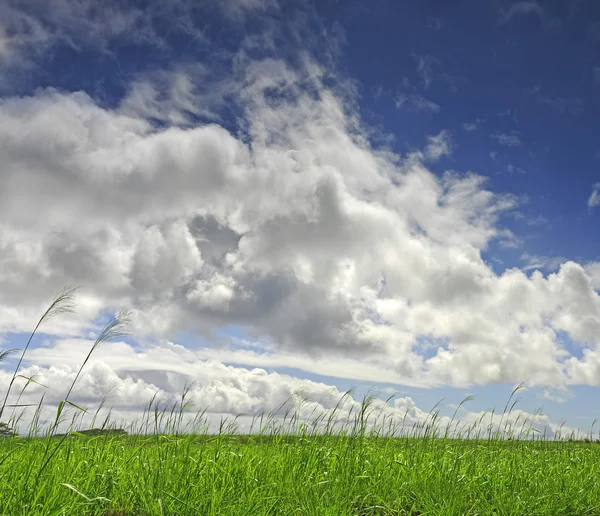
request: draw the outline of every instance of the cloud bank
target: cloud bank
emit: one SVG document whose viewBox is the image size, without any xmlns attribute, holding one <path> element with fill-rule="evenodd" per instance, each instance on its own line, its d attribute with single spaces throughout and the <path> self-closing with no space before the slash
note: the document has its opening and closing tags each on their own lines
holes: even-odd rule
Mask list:
<svg viewBox="0 0 600 516">
<path fill-rule="evenodd" d="M 260 405 L 269 407 L 302 381 L 253 369 L 234 369 L 224 364 L 283 367 L 350 380 L 426 386 L 527 382 L 551 387 L 600 384 L 600 299 L 588 268 L 569 260 L 549 275 L 512 268 L 498 275 L 481 257 L 490 245 L 515 238 L 503 225 L 503 216 L 518 206 L 514 195 L 491 191 L 484 177 L 469 171 L 432 172 L 429 167 L 453 151 L 447 131 L 424 140 L 422 149 L 403 155 L 372 143 L 374 130 L 362 122 L 353 88 L 308 52 L 300 52 L 291 60 L 274 54 L 255 57 L 251 37 L 232 55 L 227 74 L 213 73 L 208 63 L 180 64 L 136 78 L 115 106 L 104 105 L 85 92 L 45 88 L 28 95 L 4 96 L 0 107 L 0 333 L 30 331 L 56 291 L 66 284 L 84 284 L 76 316 L 50 322 L 45 330 L 54 338 L 29 356 L 29 367 L 42 366 L 49 382 L 57 383 L 75 367 L 68 364 L 101 315 L 126 305 L 133 309 L 134 334 L 143 350 L 122 346 L 91 364 L 84 382 L 95 397 L 113 380 L 121 385 L 121 403 L 141 399 L 157 387 L 172 393 L 170 370 L 198 382 L 198 396 L 218 401 L 219 411 L 253 411 Z M 396 102 L 419 111 L 439 112 L 439 106 L 412 95 Z M 169 347 L 183 331 L 195 335 L 202 350 Z M 16 32 L 0 46 L 6 57 L 38 42 L 19 43 Z M 217 331 L 230 327 L 243 328 L 245 348 Z M 504 146 L 520 146 L 518 133 L 492 135 Z M 582 347 L 577 357 L 560 339 L 563 331 Z M 127 17 L 122 33 L 147 34 Z M 168 368 L 169 352 L 177 354 L 178 364 Z M 155 352 L 162 354 L 149 362 L 140 359 Z"/>
</svg>

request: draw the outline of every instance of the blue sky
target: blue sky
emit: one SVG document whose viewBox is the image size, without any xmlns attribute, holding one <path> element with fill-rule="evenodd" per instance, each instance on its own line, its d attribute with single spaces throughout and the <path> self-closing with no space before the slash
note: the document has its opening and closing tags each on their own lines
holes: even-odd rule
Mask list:
<svg viewBox="0 0 600 516">
<path fill-rule="evenodd" d="M 347 41 L 343 62 L 349 74 L 360 82 L 361 107 L 366 117 L 380 123 L 396 136 L 399 151 L 403 151 L 423 145 L 423 135 L 449 130 L 456 145 L 452 157 L 440 166 L 471 170 L 488 176 L 495 189 L 526 197 L 529 202 L 521 209 L 524 217 L 508 223 L 526 242 L 527 254 L 553 257 L 561 255 L 569 259 L 596 260 L 599 252 L 594 237 L 598 214 L 587 207 L 593 183 L 598 182 L 598 144 L 594 128 L 598 122 L 598 62 L 594 50 L 597 33 L 598 6 L 591 2 L 549 2 L 539 5 L 533 2 L 461 2 L 459 7 L 440 2 L 376 2 L 370 7 L 348 9 L 332 6 L 326 14 L 344 26 Z M 432 114 L 393 109 L 393 101 L 398 94 L 419 95 L 440 107 Z M 518 252 L 497 251 L 507 266 L 521 265 Z"/>
<path fill-rule="evenodd" d="M 570 427 L 585 429 L 598 414 L 594 402 L 600 380 L 600 249 L 596 242 L 600 208 L 600 146 L 596 140 L 600 93 L 600 61 L 594 53 L 600 36 L 600 7 L 591 1 L 551 2 L 493 0 L 452 3 L 437 1 L 310 2 L 265 0 L 130 2 L 96 5 L 89 0 L 10 0 L 0 9 L 0 124 L 2 131 L 0 191 L 0 329 L 4 347 L 20 347 L 56 291 L 66 284 L 81 285 L 77 314 L 49 323 L 24 364 L 52 384 L 74 375 L 77 358 L 108 315 L 125 306 L 133 310 L 133 337 L 99 352 L 83 381 L 81 397 L 91 401 L 107 384 L 117 386 L 125 417 L 134 417 L 153 388 L 166 400 L 176 397 L 181 378 L 195 382 L 199 400 L 217 398 L 215 413 L 268 409 L 299 388 L 340 394 L 354 385 L 363 394 L 371 386 L 400 395 L 426 412 L 444 396 L 446 416 L 468 394 L 476 394 L 464 415 L 468 419 L 489 408 L 501 409 L 515 385 L 527 380 L 521 408 L 530 413 L 543 406 L 547 419 L 535 419 L 540 428 L 553 428 L 566 418 Z"/>
</svg>

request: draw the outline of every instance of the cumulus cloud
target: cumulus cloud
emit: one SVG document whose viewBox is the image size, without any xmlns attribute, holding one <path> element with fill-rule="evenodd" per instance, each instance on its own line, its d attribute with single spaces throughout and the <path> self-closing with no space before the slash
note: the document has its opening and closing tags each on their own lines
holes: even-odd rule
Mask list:
<svg viewBox="0 0 600 516">
<path fill-rule="evenodd" d="M 235 93 L 246 111 L 245 142 L 216 124 L 157 129 L 141 116 L 98 107 L 89 96 L 45 91 L 31 97 L 5 99 L 0 110 L 4 170 L 1 207 L 3 259 L 2 308 L 7 315 L 18 309 L 20 317 L 2 317 L 3 330 L 29 330 L 42 301 L 64 283 L 86 283 L 90 295 L 85 314 L 91 318 L 102 309 L 127 302 L 133 306 L 136 332 L 169 338 L 185 328 L 209 339 L 216 328 L 241 324 L 252 338 L 267 338 L 279 353 L 343 359 L 369 365 L 361 377 L 374 380 L 383 364 L 396 382 L 459 385 L 523 380 L 552 384 L 574 381 L 561 364 L 564 353 L 553 332 L 562 329 L 595 346 L 599 332 L 598 301 L 581 266 L 570 262 L 548 278 L 511 269 L 498 277 L 483 261 L 480 254 L 492 240 L 511 236 L 498 225 L 500 215 L 516 206 L 515 198 L 490 192 L 483 177 L 449 171 L 439 178 L 427 170 L 424 161 L 438 159 L 452 150 L 447 132 L 431 138 L 425 149 L 402 160 L 385 149 L 372 148 L 343 100 L 321 85 L 322 70 L 313 63 L 303 71 L 294 70 L 279 60 L 249 62 L 243 89 Z M 416 338 L 421 335 L 448 341 L 428 360 L 420 354 Z M 316 99 L 298 85 L 308 80 L 321 89 Z M 274 93 L 295 100 L 273 102 Z M 353 365 L 346 375 L 350 378 L 358 368 Z"/>
<path fill-rule="evenodd" d="M 298 53 L 292 63 L 277 54 L 255 57 L 256 42 L 247 41 L 231 59 L 226 77 L 204 66 L 183 65 L 135 78 L 118 104 L 106 107 L 86 93 L 41 89 L 32 94 L 2 98 L 0 110 L 0 332 L 30 331 L 55 292 L 66 284 L 83 284 L 77 315 L 53 321 L 44 330 L 63 339 L 84 339 L 96 326 L 97 318 L 124 305 L 132 307 L 133 331 L 144 351 L 109 348 L 116 361 L 105 358 L 87 373 L 94 396 L 115 380 L 132 399 L 158 387 L 172 393 L 190 365 L 209 397 L 219 399 L 219 410 L 251 410 L 272 403 L 255 392 L 274 388 L 264 384 L 223 394 L 222 385 L 238 375 L 253 385 L 259 373 L 227 368 L 226 363 L 259 367 L 286 367 L 334 378 L 421 386 L 486 384 L 527 380 L 534 385 L 598 384 L 599 377 L 600 301 L 588 269 L 570 260 L 550 275 L 513 268 L 497 275 L 481 257 L 492 244 L 516 238 L 503 225 L 503 216 L 518 206 L 515 196 L 491 191 L 487 180 L 477 173 L 449 170 L 433 173 L 428 166 L 453 152 L 449 132 L 429 136 L 422 149 L 402 156 L 372 142 L 374 131 L 361 121 L 354 90 L 307 53 Z M 47 367 L 53 383 L 69 377 L 74 367 L 51 362 L 49 354 L 64 360 L 77 357 L 75 341 L 69 346 L 42 347 L 31 354 L 32 366 Z M 177 382 L 166 372 L 171 351 L 159 351 L 154 365 L 133 366 L 143 354 L 154 354 L 153 342 L 177 341 L 182 332 L 196 336 L 199 343 L 177 351 Z M 565 331 L 585 348 L 582 358 L 572 357 L 556 334 Z M 217 332 L 232 326 L 242 328 L 246 341 L 243 348 Z M 212 384 L 201 361 L 213 359 L 225 380 Z M 399 99 L 399 107 L 422 109 L 421 100 L 413 95 Z M 502 145 L 520 145 L 518 133 L 497 136 Z M 236 117 L 221 115 L 225 97 Z M 282 376 L 268 376 L 274 384 L 294 382 Z M 424 354 L 423 338 L 435 346 Z M 425 111 L 440 111 L 426 103 Z"/>
<path fill-rule="evenodd" d="M 593 262 L 586 264 L 585 269 L 591 280 L 592 287 L 596 290 L 600 290 L 600 262 Z"/>
<path fill-rule="evenodd" d="M 385 363 L 395 381 L 461 385 L 528 379 L 549 384 L 573 381 L 560 363 L 564 353 L 553 332 L 562 329 L 595 346 L 598 333 L 598 300 L 582 267 L 570 262 L 548 278 L 511 269 L 498 277 L 483 263 L 480 252 L 494 239 L 507 236 L 497 225 L 499 215 L 515 206 L 515 199 L 486 191 L 483 177 L 448 172 L 440 179 L 426 169 L 423 159 L 437 159 L 450 151 L 447 133 L 432 137 L 424 151 L 400 161 L 386 150 L 373 149 L 357 131 L 356 120 L 347 116 L 343 102 L 324 88 L 318 100 L 298 89 L 298 73 L 277 60 L 250 64 L 247 86 L 239 94 L 246 106 L 251 148 L 218 125 L 156 130 L 144 119 L 100 108 L 87 95 L 46 92 L 34 97 L 7 100 L 2 106 L 4 177 L 2 220 L 12 222 L 3 233 L 5 270 L 19 271 L 3 278 L 2 307 L 22 307 L 23 314 L 39 307 L 39 297 L 74 279 L 86 282 L 96 298 L 88 309 L 128 302 L 134 306 L 136 329 L 163 338 L 186 328 L 209 337 L 216 328 L 233 323 L 245 327 L 251 337 L 268 338 L 279 352 L 330 358 L 340 356 L 372 365 L 373 373 Z M 431 359 L 420 355 L 416 340 L 420 334 L 448 340 Z M 296 98 L 293 104 L 274 102 L 264 92 L 277 86 Z M 27 330 L 33 321 L 23 316 L 18 330 Z M 311 68 L 309 78 L 319 84 L 319 68 Z M 22 289 L 25 281 L 38 285 L 36 291 Z M 382 274 L 386 279 L 383 292 L 378 286 Z M 29 184 L 45 185 L 33 193 Z M 35 216 L 43 206 L 45 217 Z"/>
<path fill-rule="evenodd" d="M 65 429 L 75 415 L 77 423 L 85 429 L 104 399 L 111 412 L 101 408 L 97 416 L 98 425 L 107 417 L 117 426 L 144 431 L 144 414 L 152 400 L 159 411 L 169 410 L 180 402 L 186 390 L 187 415 L 183 422 L 191 425 L 199 412 L 205 415 L 200 423 L 209 425 L 208 431 L 217 431 L 221 417 L 236 419 L 238 432 L 251 431 L 252 419 L 261 414 L 273 414 L 275 424 L 282 424 L 286 413 L 308 422 L 323 421 L 319 428 L 324 429 L 326 419 L 331 418 L 332 428 L 351 427 L 363 401 L 358 395 L 342 392 L 332 385 L 268 371 L 262 368 L 235 367 L 214 359 L 203 358 L 203 353 L 188 350 L 178 345 L 167 341 L 140 350 L 122 342 L 107 343 L 101 347 L 80 375 L 71 399 L 80 407 L 89 409 L 88 416 L 71 409 L 58 431 Z M 45 402 L 40 419 L 42 429 L 54 419 L 57 405 L 65 395 L 63 391 L 74 380 L 79 364 L 93 342 L 76 339 L 63 339 L 33 351 L 23 372 L 25 376 L 35 378 L 36 383 L 30 383 L 19 401 L 24 404 L 36 404 L 43 393 Z M 506 415 L 467 411 L 463 409 L 455 420 L 443 415 L 437 419 L 438 431 L 465 435 L 474 424 L 479 434 L 498 431 L 506 435 L 525 434 L 530 427 L 552 439 L 558 426 L 545 416 L 516 410 Z M 376 397 L 370 401 L 367 413 L 367 425 L 385 424 L 387 431 L 404 432 L 417 432 L 433 419 L 431 414 L 416 405 L 412 397 L 395 397 L 387 403 Z M 28 432 L 32 413 L 16 410 L 13 416 L 19 420 L 18 427 L 21 432 Z M 0 370 L 0 384 L 6 385 L 10 378 L 7 372 Z M 24 383 L 20 378 L 16 386 L 19 392 Z"/>
</svg>

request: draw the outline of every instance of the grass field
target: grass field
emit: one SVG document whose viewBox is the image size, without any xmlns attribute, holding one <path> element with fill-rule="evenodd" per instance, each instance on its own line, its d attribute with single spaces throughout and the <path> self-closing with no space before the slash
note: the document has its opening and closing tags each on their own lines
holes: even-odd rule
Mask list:
<svg viewBox="0 0 600 516">
<path fill-rule="evenodd" d="M 519 429 L 481 425 L 463 426 L 452 418 L 451 424 L 442 425 L 434 410 L 426 421 L 410 428 L 373 417 L 372 398 L 367 396 L 357 409 L 336 420 L 336 408 L 326 416 L 307 421 L 299 415 L 279 412 L 256 418 L 249 435 L 236 435 L 234 421 L 211 432 L 200 412 L 189 427 L 183 424 L 187 404 L 185 391 L 178 406 L 161 409 L 151 401 L 138 427 L 131 427 L 126 435 L 105 421 L 100 430 L 76 433 L 74 422 L 66 433 L 57 433 L 70 411 L 75 421 L 82 409 L 69 400 L 78 377 L 94 349 L 103 342 L 123 335 L 127 315 L 121 314 L 102 330 L 62 401 L 58 403 L 55 420 L 42 429 L 39 420 L 41 401 L 29 426 L 30 437 L 7 437 L 0 439 L 0 515 L 98 515 L 111 516 L 164 515 L 516 515 L 600 515 L 600 444 L 546 438 L 531 432 L 525 423 Z M 0 409 L 0 421 L 8 421 L 0 430 L 7 430 L 19 421 L 14 414 L 21 395 L 12 403 L 6 403 L 31 339 L 24 348 Z M 63 291 L 38 323 L 71 309 L 72 289 Z M 26 382 L 20 393 L 35 379 L 21 377 Z M 503 412 L 512 410 L 511 397 Z M 12 416 L 1 418 L 12 407 Z"/>
<path fill-rule="evenodd" d="M 345 436 L 327 435 L 169 435 L 137 436 L 100 435 L 93 437 L 8 438 L 0 441 L 0 514 L 41 515 L 347 515 L 569 515 L 600 514 L 600 485 L 598 481 L 600 445 L 568 442 L 487 439 L 475 440 L 426 437 L 384 438 L 358 434 Z M 45 459 L 59 441 L 61 446 L 44 468 Z"/>
</svg>

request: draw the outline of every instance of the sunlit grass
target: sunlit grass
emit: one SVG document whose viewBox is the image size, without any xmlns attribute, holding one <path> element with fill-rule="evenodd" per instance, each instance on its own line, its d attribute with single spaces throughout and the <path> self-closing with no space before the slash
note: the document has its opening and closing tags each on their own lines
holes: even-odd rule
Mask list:
<svg viewBox="0 0 600 516">
<path fill-rule="evenodd" d="M 392 438 L 376 437 L 360 433 L 345 435 L 304 433 L 237 436 L 227 433 L 213 435 L 201 434 L 74 437 L 65 439 L 41 474 L 47 452 L 48 439 L 57 442 L 60 438 L 6 439 L 0 443 L 0 514 L 103 514 L 142 515 L 184 514 L 271 515 L 463 514 L 566 515 L 599 514 L 600 487 L 596 479 L 600 462 L 600 446 L 563 441 L 482 439 L 478 440 L 407 436 Z"/>
<path fill-rule="evenodd" d="M 294 410 L 284 407 L 253 419 L 248 435 L 237 434 L 235 418 L 211 429 L 204 412 L 197 412 L 194 419 L 184 417 L 192 408 L 185 389 L 179 403 L 163 408 L 151 399 L 142 418 L 123 435 L 107 420 L 90 424 L 105 430 L 78 433 L 77 418 L 83 410 L 69 401 L 77 376 L 57 409 L 56 418 L 44 429 L 39 420 L 42 402 L 37 406 L 27 436 L 0 439 L 0 514 L 15 515 L 329 515 L 600 515 L 600 445 L 545 437 L 534 432 L 530 426 L 487 425 L 484 418 L 469 427 L 454 418 L 444 425 L 434 409 L 425 421 L 410 427 L 380 415 L 371 395 L 345 413 L 340 409 L 353 393 L 347 393 L 330 413 L 307 418 L 297 405 Z M 128 315 L 123 311 L 102 330 L 85 361 L 102 342 L 124 335 Z M 58 435 L 58 428 L 71 413 L 70 431 Z M 502 419 L 516 406 L 511 395 L 504 409 Z M 7 393 L 1 410 L 11 407 Z M 7 421 L 16 425 L 20 417 L 13 417 Z M 36 379 L 26 379 L 25 388 Z M 13 380 L 20 375 L 17 367 Z"/>
</svg>

